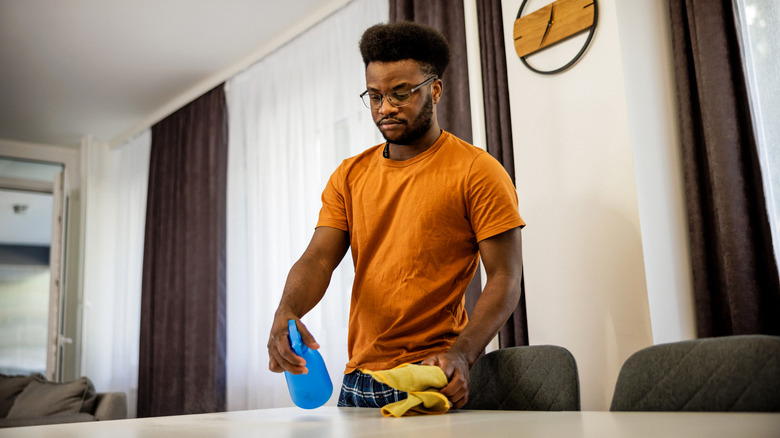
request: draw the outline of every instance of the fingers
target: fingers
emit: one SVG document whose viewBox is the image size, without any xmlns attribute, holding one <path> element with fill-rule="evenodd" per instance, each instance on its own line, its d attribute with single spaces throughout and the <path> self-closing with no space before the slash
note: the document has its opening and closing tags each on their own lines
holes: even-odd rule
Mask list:
<svg viewBox="0 0 780 438">
<path fill-rule="evenodd" d="M 439 391 L 446 396 L 454 408 L 459 408 L 465 405 L 468 400 L 469 390 L 469 376 L 468 371 L 469 367 L 463 359 L 457 355 L 452 355 L 448 353 L 444 353 L 429 357 L 422 361 L 420 365 L 426 365 L 437 366 L 441 368 L 447 378 L 449 383 Z"/>
<path fill-rule="evenodd" d="M 429 357 L 422 361 L 420 364 L 426 366 L 434 366 L 438 365 L 437 360 L 434 358 L 436 357 Z"/>
<path fill-rule="evenodd" d="M 468 400 L 469 390 L 469 382 L 460 371 L 456 370 L 453 373 L 448 385 L 441 389 L 439 392 L 446 396 L 451 403 L 454 409 L 458 409 L 465 405 Z"/>
<path fill-rule="evenodd" d="M 312 349 L 319 349 L 321 345 L 319 345 L 303 323 L 300 320 L 296 321 L 297 328 L 300 334 L 303 344 Z"/>
<path fill-rule="evenodd" d="M 287 321 L 282 318 L 278 318 L 274 322 L 267 346 L 269 355 L 269 371 L 280 373 L 286 371 L 295 374 L 303 374 L 308 372 L 306 366 L 306 361 L 295 353 L 290 347 L 288 335 Z M 298 323 L 299 331 L 302 324 Z M 309 338 L 313 339 L 309 333 Z"/>
<path fill-rule="evenodd" d="M 308 372 L 305 360 L 301 357 L 295 354 L 289 346 L 272 340 L 268 345 L 269 359 L 269 371 L 280 373 L 286 371 L 295 374 L 304 374 Z"/>
</svg>

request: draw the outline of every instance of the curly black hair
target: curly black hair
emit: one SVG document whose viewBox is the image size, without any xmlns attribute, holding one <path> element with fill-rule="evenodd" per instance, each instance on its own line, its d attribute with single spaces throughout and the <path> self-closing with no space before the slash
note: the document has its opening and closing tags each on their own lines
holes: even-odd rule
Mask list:
<svg viewBox="0 0 780 438">
<path fill-rule="evenodd" d="M 360 39 L 359 46 L 365 66 L 372 62 L 390 62 L 411 59 L 420 63 L 423 71 L 441 78 L 450 60 L 450 51 L 448 43 L 441 33 L 429 26 L 413 22 L 406 21 L 390 24 L 378 24 L 368 28 Z"/>
</svg>

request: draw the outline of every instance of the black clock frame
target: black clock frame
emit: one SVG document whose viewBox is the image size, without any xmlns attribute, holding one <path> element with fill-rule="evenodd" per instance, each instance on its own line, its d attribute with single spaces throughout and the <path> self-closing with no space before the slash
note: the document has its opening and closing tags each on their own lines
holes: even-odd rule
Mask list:
<svg viewBox="0 0 780 438">
<path fill-rule="evenodd" d="M 519 58 L 527 68 L 536 73 L 546 75 L 550 75 L 562 72 L 574 65 L 582 56 L 590 45 L 597 26 L 598 18 L 598 4 L 597 0 L 593 0 L 594 12 L 594 17 L 592 26 L 590 28 L 587 38 L 579 52 L 566 64 L 559 68 L 552 70 L 539 70 L 528 63 L 525 58 L 530 55 L 523 56 Z M 523 11 L 528 0 L 523 0 L 518 12 L 516 19 L 521 18 Z"/>
</svg>

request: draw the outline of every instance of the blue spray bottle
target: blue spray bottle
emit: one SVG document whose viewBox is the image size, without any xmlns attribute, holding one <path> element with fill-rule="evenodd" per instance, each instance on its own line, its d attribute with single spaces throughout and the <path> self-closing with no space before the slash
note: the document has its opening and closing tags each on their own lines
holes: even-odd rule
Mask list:
<svg viewBox="0 0 780 438">
<path fill-rule="evenodd" d="M 313 409 L 321 406 L 327 402 L 332 394 L 333 386 L 323 359 L 319 352 L 304 345 L 294 320 L 289 320 L 288 324 L 290 345 L 293 351 L 306 360 L 307 374 L 295 375 L 285 371 L 285 375 L 288 387 L 292 400 L 298 407 L 306 409 Z"/>
</svg>

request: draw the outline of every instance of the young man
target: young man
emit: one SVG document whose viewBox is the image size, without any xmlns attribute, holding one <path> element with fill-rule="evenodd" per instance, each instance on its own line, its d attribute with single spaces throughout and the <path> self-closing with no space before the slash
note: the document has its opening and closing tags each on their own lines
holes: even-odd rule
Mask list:
<svg viewBox="0 0 780 438">
<path fill-rule="evenodd" d="M 305 344 L 314 349 L 319 346 L 300 320 L 323 296 L 332 273 L 351 245 L 355 274 L 350 310 L 348 342 L 348 361 L 338 405 L 379 407 L 407 396 L 374 380 L 360 370 L 385 370 L 407 362 L 441 367 L 450 383 L 441 390 L 456 409 L 468 401 L 470 367 L 514 310 L 520 296 L 522 220 L 517 210 L 517 196 L 508 174 L 492 156 L 440 129 L 435 110 L 443 92 L 442 76 L 450 60 L 449 47 L 441 34 L 427 26 L 406 22 L 372 27 L 365 32 L 359 44 L 366 69 L 366 91 L 361 95 L 386 141 L 344 161 L 332 175 L 322 195 L 323 204 L 315 233 L 307 249 L 291 269 L 271 330 L 268 345 L 271 372 L 306 373 L 305 361 L 290 350 L 287 338 L 287 320 L 295 319 Z M 487 274 L 487 282 L 471 316 L 465 314 L 463 296 L 481 258 Z"/>
</svg>

